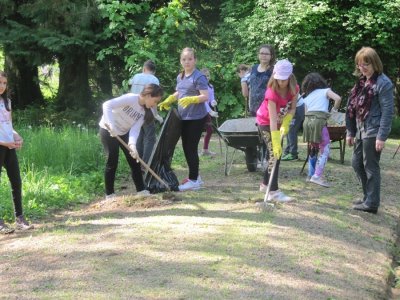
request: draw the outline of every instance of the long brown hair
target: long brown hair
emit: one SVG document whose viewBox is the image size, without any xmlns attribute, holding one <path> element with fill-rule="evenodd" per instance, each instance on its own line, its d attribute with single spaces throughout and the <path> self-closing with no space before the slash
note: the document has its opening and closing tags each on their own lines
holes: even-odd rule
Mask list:
<svg viewBox="0 0 400 300">
<path fill-rule="evenodd" d="M 313 72 L 306 75 L 302 82 L 302 91 L 304 95 L 303 97 L 307 97 L 310 93 L 317 89 L 323 89 L 328 88 L 328 85 L 326 81 L 320 74 L 316 72 Z"/>
<path fill-rule="evenodd" d="M 156 84 L 150 83 L 152 84 L 146 84 L 140 94 L 142 96 L 146 96 L 150 95 L 152 97 L 160 97 L 160 99 L 163 95 L 163 91 L 162 87 Z M 151 109 L 144 107 L 145 111 L 144 121 L 146 125 L 150 123 L 154 120 L 154 116 L 151 110 Z"/>
<path fill-rule="evenodd" d="M 270 59 L 269 63 L 269 67 L 273 67 L 275 65 L 276 61 L 276 54 L 274 49 L 273 46 L 272 46 L 268 44 L 264 44 L 258 47 L 258 53 L 256 54 L 259 54 L 260 50 L 264 48 L 267 48 L 269 50 L 271 58 Z"/>
<path fill-rule="evenodd" d="M 6 86 L 6 88 L 2 94 L 0 94 L 0 98 L 1 96 L 3 99 L 6 110 L 8 111 L 12 110 L 10 108 L 10 101 L 8 97 L 8 89 Z M 2 77 L 7 78 L 7 74 L 5 72 L 0 70 L 0 77 Z"/>
</svg>

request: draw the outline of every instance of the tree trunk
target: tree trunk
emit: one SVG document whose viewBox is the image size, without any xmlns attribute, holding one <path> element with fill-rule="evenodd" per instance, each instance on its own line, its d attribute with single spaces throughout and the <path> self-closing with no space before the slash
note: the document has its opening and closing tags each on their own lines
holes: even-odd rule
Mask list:
<svg viewBox="0 0 400 300">
<path fill-rule="evenodd" d="M 71 109 L 90 109 L 91 99 L 91 94 L 89 86 L 88 73 L 88 59 L 86 54 L 79 53 L 79 50 L 68 56 L 61 57 L 59 61 L 60 68 L 59 87 L 57 98 L 57 103 L 60 110 Z"/>
<path fill-rule="evenodd" d="M 41 92 L 39 83 L 38 70 L 37 66 L 33 66 L 28 63 L 27 59 L 19 57 L 14 57 L 5 53 L 5 68 L 8 78 L 8 87 L 12 101 L 13 99 L 13 107 L 21 109 L 33 104 L 43 104 L 44 102 L 43 96 Z"/>
<path fill-rule="evenodd" d="M 98 76 L 96 76 L 96 80 L 102 94 L 107 97 L 110 98 L 112 97 L 112 81 L 110 72 L 110 68 L 108 60 L 105 61 L 95 62 L 97 66 L 97 72 Z"/>
</svg>

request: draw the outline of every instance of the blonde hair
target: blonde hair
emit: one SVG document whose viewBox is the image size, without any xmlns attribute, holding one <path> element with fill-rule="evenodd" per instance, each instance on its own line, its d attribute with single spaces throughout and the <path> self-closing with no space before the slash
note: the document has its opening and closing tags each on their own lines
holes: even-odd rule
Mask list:
<svg viewBox="0 0 400 300">
<path fill-rule="evenodd" d="M 383 65 L 381 60 L 375 49 L 374 49 L 370 47 L 362 47 L 356 54 L 354 61 L 355 61 L 355 70 L 353 74 L 358 77 L 362 74 L 359 69 L 358 66 L 359 63 L 363 63 L 372 64 L 373 70 L 379 74 L 383 74 Z"/>
<path fill-rule="evenodd" d="M 196 54 L 194 48 L 186 47 L 183 49 L 182 48 L 181 55 L 182 56 L 184 52 L 191 52 L 193 54 L 194 58 L 196 58 Z"/>
<path fill-rule="evenodd" d="M 295 75 L 292 73 L 289 77 L 288 90 L 291 94 L 294 97 L 296 94 L 297 81 Z M 267 86 L 267 87 L 272 89 L 275 91 L 277 91 L 278 87 L 278 80 L 273 77 L 273 75 L 272 75 L 269 80 Z"/>
<path fill-rule="evenodd" d="M 180 56 L 181 58 L 183 54 L 183 53 L 188 52 L 192 53 L 195 60 L 196 58 L 196 54 L 194 48 L 186 47 L 183 49 L 182 50 Z M 181 79 L 183 79 L 185 74 L 185 73 L 184 69 L 181 74 Z"/>
</svg>

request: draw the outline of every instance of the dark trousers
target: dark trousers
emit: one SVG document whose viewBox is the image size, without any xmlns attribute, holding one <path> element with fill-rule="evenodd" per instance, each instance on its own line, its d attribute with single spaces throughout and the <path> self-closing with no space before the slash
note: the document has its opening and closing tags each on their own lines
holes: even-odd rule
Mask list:
<svg viewBox="0 0 400 300">
<path fill-rule="evenodd" d="M 21 179 L 19 166 L 15 148 L 14 150 L 3 146 L 0 146 L 0 175 L 3 165 L 6 170 L 11 186 L 12 196 L 13 202 L 14 204 L 15 216 L 20 216 L 23 214 L 22 201 L 22 183 Z"/>
<path fill-rule="evenodd" d="M 210 115 L 209 114 L 206 116 L 205 129 L 206 133 L 204 139 L 203 149 L 206 150 L 208 150 L 209 144 L 212 134 L 213 131 L 212 126 L 212 120 Z"/>
<path fill-rule="evenodd" d="M 356 139 L 354 146 L 354 150 L 352 158 L 352 166 L 356 173 L 362 185 L 364 197 L 363 199 L 365 204 L 369 207 L 374 208 L 378 208 L 380 204 L 380 189 L 381 179 L 379 162 L 380 160 L 381 152 L 377 152 L 375 147 L 376 139 L 375 137 L 372 138 Z"/>
<path fill-rule="evenodd" d="M 108 131 L 100 127 L 100 136 L 104 149 L 107 158 L 104 177 L 105 177 L 105 189 L 106 195 L 114 194 L 114 186 L 116 171 L 118 166 L 119 152 L 119 148 L 121 148 L 126 158 L 131 170 L 131 175 L 134 183 L 138 192 L 144 190 L 145 188 L 140 166 L 140 163 L 136 162 L 132 157 L 129 152 L 115 137 L 111 137 Z M 119 137 L 125 142 L 128 143 L 129 137 L 129 133 L 126 134 Z"/>
<path fill-rule="evenodd" d="M 259 126 L 259 128 L 260 132 L 265 144 L 267 145 L 267 149 L 269 153 L 268 166 L 265 171 L 263 180 L 263 184 L 268 185 L 270 177 L 271 175 L 272 177 L 270 191 L 275 191 L 279 189 L 278 184 L 279 169 L 280 163 L 280 158 L 278 159 L 275 158 L 273 152 L 271 135 L 270 128 L 269 126 Z M 272 172 L 273 166 L 276 162 L 276 165 L 275 170 L 273 174 L 271 174 Z"/>
<path fill-rule="evenodd" d="M 153 150 L 154 146 L 156 142 L 156 125 L 154 121 L 152 121 L 148 124 L 143 124 L 137 142 L 137 150 L 140 157 L 147 163 L 148 163 Z"/>
<path fill-rule="evenodd" d="M 206 115 L 204 118 L 195 120 L 182 120 L 182 127 L 181 132 L 182 144 L 185 157 L 188 165 L 189 171 L 189 179 L 195 181 L 197 180 L 199 173 L 199 165 L 198 146 L 207 117 Z"/>
<path fill-rule="evenodd" d="M 289 128 L 289 132 L 287 136 L 287 145 L 284 151 L 284 154 L 288 154 L 290 153 L 294 156 L 298 156 L 298 132 L 304 120 L 305 116 L 305 106 L 304 104 L 297 107 L 296 106 L 296 111 L 292 121 Z"/>
</svg>

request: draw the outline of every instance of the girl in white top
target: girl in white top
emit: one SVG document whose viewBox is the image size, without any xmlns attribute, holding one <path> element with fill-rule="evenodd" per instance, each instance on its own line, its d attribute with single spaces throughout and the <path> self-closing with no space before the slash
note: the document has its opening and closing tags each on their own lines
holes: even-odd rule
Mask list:
<svg viewBox="0 0 400 300">
<path fill-rule="evenodd" d="M 25 219 L 23 215 L 22 198 L 22 184 L 19 167 L 18 159 L 16 154 L 16 150 L 21 148 L 23 144 L 23 140 L 19 134 L 13 129 L 11 113 L 11 102 L 7 94 L 7 74 L 0 70 L 0 173 L 3 166 L 5 168 L 11 185 L 16 221 L 16 229 L 23 230 L 32 229 L 33 225 L 29 224 Z M 1 217 L 3 213 L 0 209 L 0 234 L 8 234 L 13 232 L 14 230 L 5 224 Z"/>
<path fill-rule="evenodd" d="M 138 157 L 136 146 L 137 139 L 141 128 L 144 122 L 151 122 L 154 118 L 151 108 L 156 107 L 163 94 L 162 88 L 155 84 L 147 84 L 140 94 L 129 93 L 107 101 L 103 105 L 103 115 L 99 123 L 101 140 L 107 157 L 105 172 L 105 185 L 106 199 L 115 197 L 114 186 L 115 176 L 118 164 L 119 148 L 122 149 L 130 167 L 132 178 L 135 184 L 137 192 L 143 195 L 150 194 L 145 190 L 143 178 L 141 172 L 140 164 L 132 157 Z M 130 151 L 125 148 L 113 135 L 117 135 L 129 145 Z M 106 127 L 106 123 L 110 128 L 110 133 Z"/>
<path fill-rule="evenodd" d="M 304 79 L 302 83 L 302 88 L 304 100 L 306 107 L 306 116 L 303 128 L 304 130 L 304 139 L 309 143 L 310 147 L 308 180 L 313 183 L 326 187 L 331 186 L 323 177 L 324 169 L 330 153 L 330 138 L 326 121 L 329 116 L 329 99 L 333 99 L 335 102 L 333 109 L 337 111 L 340 105 L 341 97 L 329 88 L 324 78 L 318 73 L 309 73 Z"/>
</svg>

